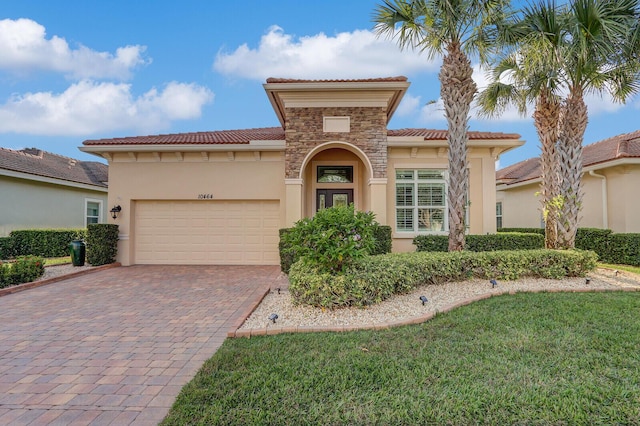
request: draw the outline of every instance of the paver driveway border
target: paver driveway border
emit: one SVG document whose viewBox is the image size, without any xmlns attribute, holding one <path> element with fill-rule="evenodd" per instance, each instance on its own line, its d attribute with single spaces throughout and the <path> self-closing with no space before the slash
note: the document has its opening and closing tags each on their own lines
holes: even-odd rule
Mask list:
<svg viewBox="0 0 640 426">
<path fill-rule="evenodd" d="M 227 331 L 237 326 L 257 305 L 270 288 L 282 285 L 279 266 L 137 266 L 111 268 L 63 280 L 56 283 L 0 297 L 0 424 L 31 425 L 54 424 L 77 425 L 156 425 L 167 413 L 183 385 L 192 378 L 205 360 L 211 357 L 227 336 Z"/>
</svg>

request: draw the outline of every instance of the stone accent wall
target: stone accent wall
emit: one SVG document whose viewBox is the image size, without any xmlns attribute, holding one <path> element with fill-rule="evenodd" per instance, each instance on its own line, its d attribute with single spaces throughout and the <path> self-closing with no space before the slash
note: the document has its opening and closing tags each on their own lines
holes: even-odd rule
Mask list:
<svg viewBox="0 0 640 426">
<path fill-rule="evenodd" d="M 333 107 L 331 108 L 286 108 L 285 113 L 286 118 L 285 127 L 286 147 L 285 152 L 286 178 L 298 178 L 300 174 L 300 168 L 304 159 L 313 148 L 321 144 L 331 141 L 339 141 L 349 143 L 361 149 L 368 157 L 372 165 L 374 178 L 382 178 L 387 177 L 387 112 L 385 107 Z M 350 133 L 339 133 L 323 132 L 323 118 L 326 116 L 340 117 L 345 116 L 350 116 Z"/>
</svg>

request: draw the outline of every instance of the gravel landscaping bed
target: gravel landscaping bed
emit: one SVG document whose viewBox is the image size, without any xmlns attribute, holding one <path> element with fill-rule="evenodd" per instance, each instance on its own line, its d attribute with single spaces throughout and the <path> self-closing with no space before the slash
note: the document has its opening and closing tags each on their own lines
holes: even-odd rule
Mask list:
<svg viewBox="0 0 640 426">
<path fill-rule="evenodd" d="M 93 268 L 87 264 L 83 266 L 74 266 L 70 263 L 68 264 L 57 265 L 51 266 L 45 266 L 45 271 L 43 275 L 36 281 L 39 281 L 73 273 L 84 270 Z"/>
<path fill-rule="evenodd" d="M 333 310 L 325 310 L 308 306 L 294 306 L 289 292 L 283 287 L 279 293 L 274 289 L 268 294 L 240 328 L 240 330 L 304 326 L 328 327 L 335 326 L 368 326 L 377 324 L 394 323 L 436 312 L 454 304 L 476 296 L 509 291 L 582 290 L 586 289 L 601 290 L 616 290 L 622 287 L 640 287 L 639 276 L 605 269 L 599 269 L 588 276 L 590 280 L 588 284 L 586 278 L 571 278 L 560 280 L 526 278 L 513 281 L 501 281 L 495 289 L 487 280 L 473 280 L 421 287 L 409 293 L 395 296 L 379 304 L 362 309 L 358 308 L 350 308 Z M 279 315 L 275 324 L 268 319 L 272 313 Z M 419 298 L 423 294 L 429 301 L 423 305 Z"/>
</svg>

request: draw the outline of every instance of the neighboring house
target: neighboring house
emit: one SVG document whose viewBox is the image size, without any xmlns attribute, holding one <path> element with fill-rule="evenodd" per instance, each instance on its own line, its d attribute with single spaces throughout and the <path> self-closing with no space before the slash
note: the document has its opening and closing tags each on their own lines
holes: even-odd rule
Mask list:
<svg viewBox="0 0 640 426">
<path fill-rule="evenodd" d="M 640 197 L 634 195 L 640 186 L 640 130 L 631 133 L 623 134 L 594 143 L 583 147 L 583 204 L 579 226 L 608 229 L 621 233 L 640 233 Z M 531 158 L 500 170 L 496 173 L 497 195 L 497 203 L 496 210 L 501 213 L 498 217 L 504 227 L 543 227 L 542 212 L 540 199 L 536 194 L 540 189 L 541 174 L 538 158 Z"/>
<path fill-rule="evenodd" d="M 81 161 L 43 151 L 35 148 L 16 150 L 0 148 L 0 236 L 7 236 L 12 230 L 21 229 L 50 228 L 84 228 L 89 223 L 106 223 L 107 207 L 107 194 L 108 166 L 102 163 Z"/>
<path fill-rule="evenodd" d="M 107 158 L 110 167 L 109 205 L 123 208 L 115 222 L 121 227 L 117 259 L 123 264 L 278 264 L 278 229 L 287 227 L 325 207 L 353 202 L 357 209 L 374 212 L 378 222 L 393 227 L 393 251 L 413 251 L 412 237 L 425 233 L 447 234 L 447 131 L 416 129 L 388 130 L 387 125 L 409 85 L 406 77 L 354 80 L 306 80 L 268 79 L 264 88 L 282 127 L 135 137 L 85 141 L 81 150 Z M 468 214 L 471 233 L 495 232 L 495 160 L 503 152 L 523 144 L 518 134 L 469 132 L 470 205 Z"/>
</svg>

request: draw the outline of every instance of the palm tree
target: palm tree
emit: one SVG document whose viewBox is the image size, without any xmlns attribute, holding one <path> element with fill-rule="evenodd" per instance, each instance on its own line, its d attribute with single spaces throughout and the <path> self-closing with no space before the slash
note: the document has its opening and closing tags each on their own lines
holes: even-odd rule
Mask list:
<svg viewBox="0 0 640 426">
<path fill-rule="evenodd" d="M 481 115 L 490 116 L 500 115 L 509 104 L 515 104 L 522 115 L 526 114 L 530 102 L 535 102 L 534 122 L 541 145 L 540 163 L 541 167 L 541 201 L 545 223 L 545 247 L 550 248 L 557 248 L 558 210 L 559 185 L 556 148 L 558 140 L 558 127 L 560 116 L 560 107 L 558 71 L 560 66 L 559 49 L 563 34 L 562 21 L 553 2 L 548 0 L 525 8 L 519 21 L 515 22 L 510 29 L 511 35 L 511 42 L 517 49 L 509 51 L 498 62 L 492 70 L 490 85 L 479 94 L 478 101 Z"/>
<path fill-rule="evenodd" d="M 567 36 L 563 51 L 564 63 L 562 69 L 568 94 L 563 104 L 559 126 L 559 171 L 561 178 L 560 195 L 563 200 L 560 216 L 564 219 L 560 221 L 559 244 L 561 248 L 573 248 L 578 224 L 582 201 L 582 144 L 588 121 L 588 111 L 584 99 L 585 94 L 592 92 L 602 94 L 609 93 L 615 101 L 624 102 L 631 95 L 638 91 L 640 78 L 639 71 L 637 42 L 633 42 L 634 34 L 640 14 L 637 0 L 573 0 L 567 13 Z"/>
<path fill-rule="evenodd" d="M 518 98 L 522 109 L 522 97 L 536 100 L 535 123 L 542 143 L 543 201 L 546 218 L 547 245 L 553 247 L 553 220 L 557 221 L 557 247 L 573 249 L 582 201 L 582 144 L 588 120 L 588 111 L 583 97 L 588 92 L 609 93 L 614 100 L 623 102 L 640 88 L 640 63 L 638 59 L 640 40 L 638 0 L 575 0 L 569 5 L 556 6 L 553 0 L 525 9 L 522 19 L 512 27 L 516 48 L 509 60 L 519 66 L 512 74 L 516 87 L 512 90 L 519 95 L 509 95 L 510 91 L 498 85 L 496 75 L 500 68 L 494 69 L 494 81 L 488 92 L 480 96 L 481 106 L 490 110 L 493 102 L 498 106 L 507 101 L 492 101 L 493 96 Z M 566 94 L 564 100 L 558 104 L 559 89 Z"/>
<path fill-rule="evenodd" d="M 449 181 L 447 198 L 449 225 L 449 251 L 459 251 L 465 247 L 465 209 L 469 183 L 467 151 L 468 137 L 467 133 L 470 107 L 478 88 L 472 78 L 473 71 L 469 56 L 478 57 L 482 62 L 495 44 L 496 24 L 504 20 L 509 1 L 500 0 L 385 0 L 375 10 L 373 18 L 376 34 L 397 37 L 400 48 L 421 49 L 430 59 L 443 54 L 443 61 L 439 75 L 441 93 L 448 125 L 448 145 Z"/>
</svg>

